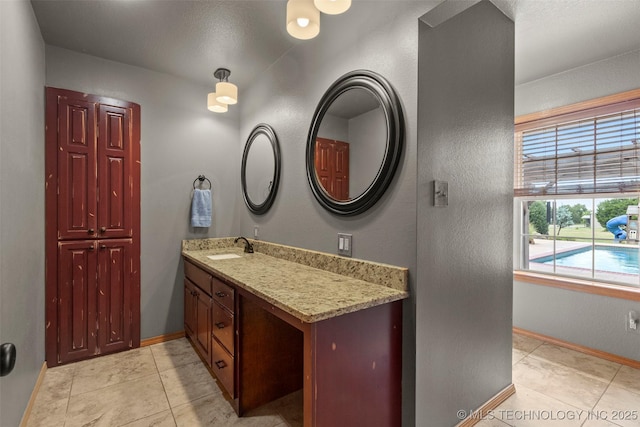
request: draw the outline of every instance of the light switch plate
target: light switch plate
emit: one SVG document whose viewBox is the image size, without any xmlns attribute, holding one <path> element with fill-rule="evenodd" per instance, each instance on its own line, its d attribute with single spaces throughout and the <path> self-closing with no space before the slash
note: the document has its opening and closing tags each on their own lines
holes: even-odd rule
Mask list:
<svg viewBox="0 0 640 427">
<path fill-rule="evenodd" d="M 338 233 L 338 249 L 337 253 L 340 255 L 350 257 L 352 256 L 352 235 L 350 234 Z"/>
<path fill-rule="evenodd" d="M 434 206 L 439 207 L 444 207 L 448 206 L 448 181 L 439 181 L 435 180 L 433 183 L 433 202 Z"/>
</svg>

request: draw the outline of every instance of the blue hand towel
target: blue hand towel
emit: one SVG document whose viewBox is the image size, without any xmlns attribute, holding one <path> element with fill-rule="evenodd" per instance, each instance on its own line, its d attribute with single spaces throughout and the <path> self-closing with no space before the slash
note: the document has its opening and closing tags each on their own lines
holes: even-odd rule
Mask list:
<svg viewBox="0 0 640 427">
<path fill-rule="evenodd" d="M 212 210 L 211 193 L 211 189 L 194 189 L 191 210 L 191 225 L 194 227 L 211 227 L 211 222 Z"/>
</svg>

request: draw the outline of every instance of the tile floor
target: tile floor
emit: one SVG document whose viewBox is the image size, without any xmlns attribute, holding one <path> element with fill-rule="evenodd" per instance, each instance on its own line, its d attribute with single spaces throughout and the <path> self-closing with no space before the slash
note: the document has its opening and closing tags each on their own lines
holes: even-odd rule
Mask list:
<svg viewBox="0 0 640 427">
<path fill-rule="evenodd" d="M 237 417 L 232 407 L 187 340 L 183 338 L 130 351 L 48 369 L 35 402 L 27 427 L 73 427 L 77 426 L 106 427 L 170 427 L 226 426 L 251 427 L 302 427 L 302 392 L 297 392 L 258 408 L 241 418 Z"/>
<path fill-rule="evenodd" d="M 223 426 L 274 427 L 302 426 L 302 394 L 298 392 L 266 405 L 239 419 L 186 339 L 180 339 L 113 355 L 54 368 L 47 371 L 27 426 L 65 427 L 82 426 L 176 427 Z M 476 426 L 481 427 L 558 427 L 571 426 L 594 427 L 640 427 L 640 369 L 632 368 L 519 335 L 513 334 L 513 379 L 517 392 Z M 418 420 L 416 427 L 431 427 L 428 422 Z"/>
</svg>

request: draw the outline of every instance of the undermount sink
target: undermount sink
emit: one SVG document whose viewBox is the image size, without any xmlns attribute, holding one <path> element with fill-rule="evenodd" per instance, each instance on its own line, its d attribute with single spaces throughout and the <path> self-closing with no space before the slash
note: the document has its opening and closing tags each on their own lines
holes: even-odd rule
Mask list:
<svg viewBox="0 0 640 427">
<path fill-rule="evenodd" d="M 219 260 L 230 259 L 241 258 L 241 256 L 236 254 L 230 254 L 224 254 L 210 255 L 206 257 L 212 260 Z"/>
</svg>

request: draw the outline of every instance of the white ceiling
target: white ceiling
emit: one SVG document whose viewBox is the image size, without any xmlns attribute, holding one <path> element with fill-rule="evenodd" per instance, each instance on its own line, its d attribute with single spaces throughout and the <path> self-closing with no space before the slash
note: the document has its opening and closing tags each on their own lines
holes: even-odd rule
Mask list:
<svg viewBox="0 0 640 427">
<path fill-rule="evenodd" d="M 104 58 L 182 77 L 204 85 L 213 85 L 215 81 L 212 74 L 215 68 L 224 67 L 231 69 L 231 81 L 244 88 L 293 46 L 304 43 L 311 49 L 318 47 L 318 42 L 295 40 L 286 33 L 285 24 L 286 0 L 31 0 L 45 43 Z M 640 0 L 493 0 L 515 23 L 515 71 L 517 84 L 523 83 L 620 54 L 640 50 Z M 417 18 L 437 5 L 441 0 L 354 0 L 351 9 L 343 15 L 321 17 L 321 38 L 349 43 L 387 20 L 409 13 Z"/>
</svg>

